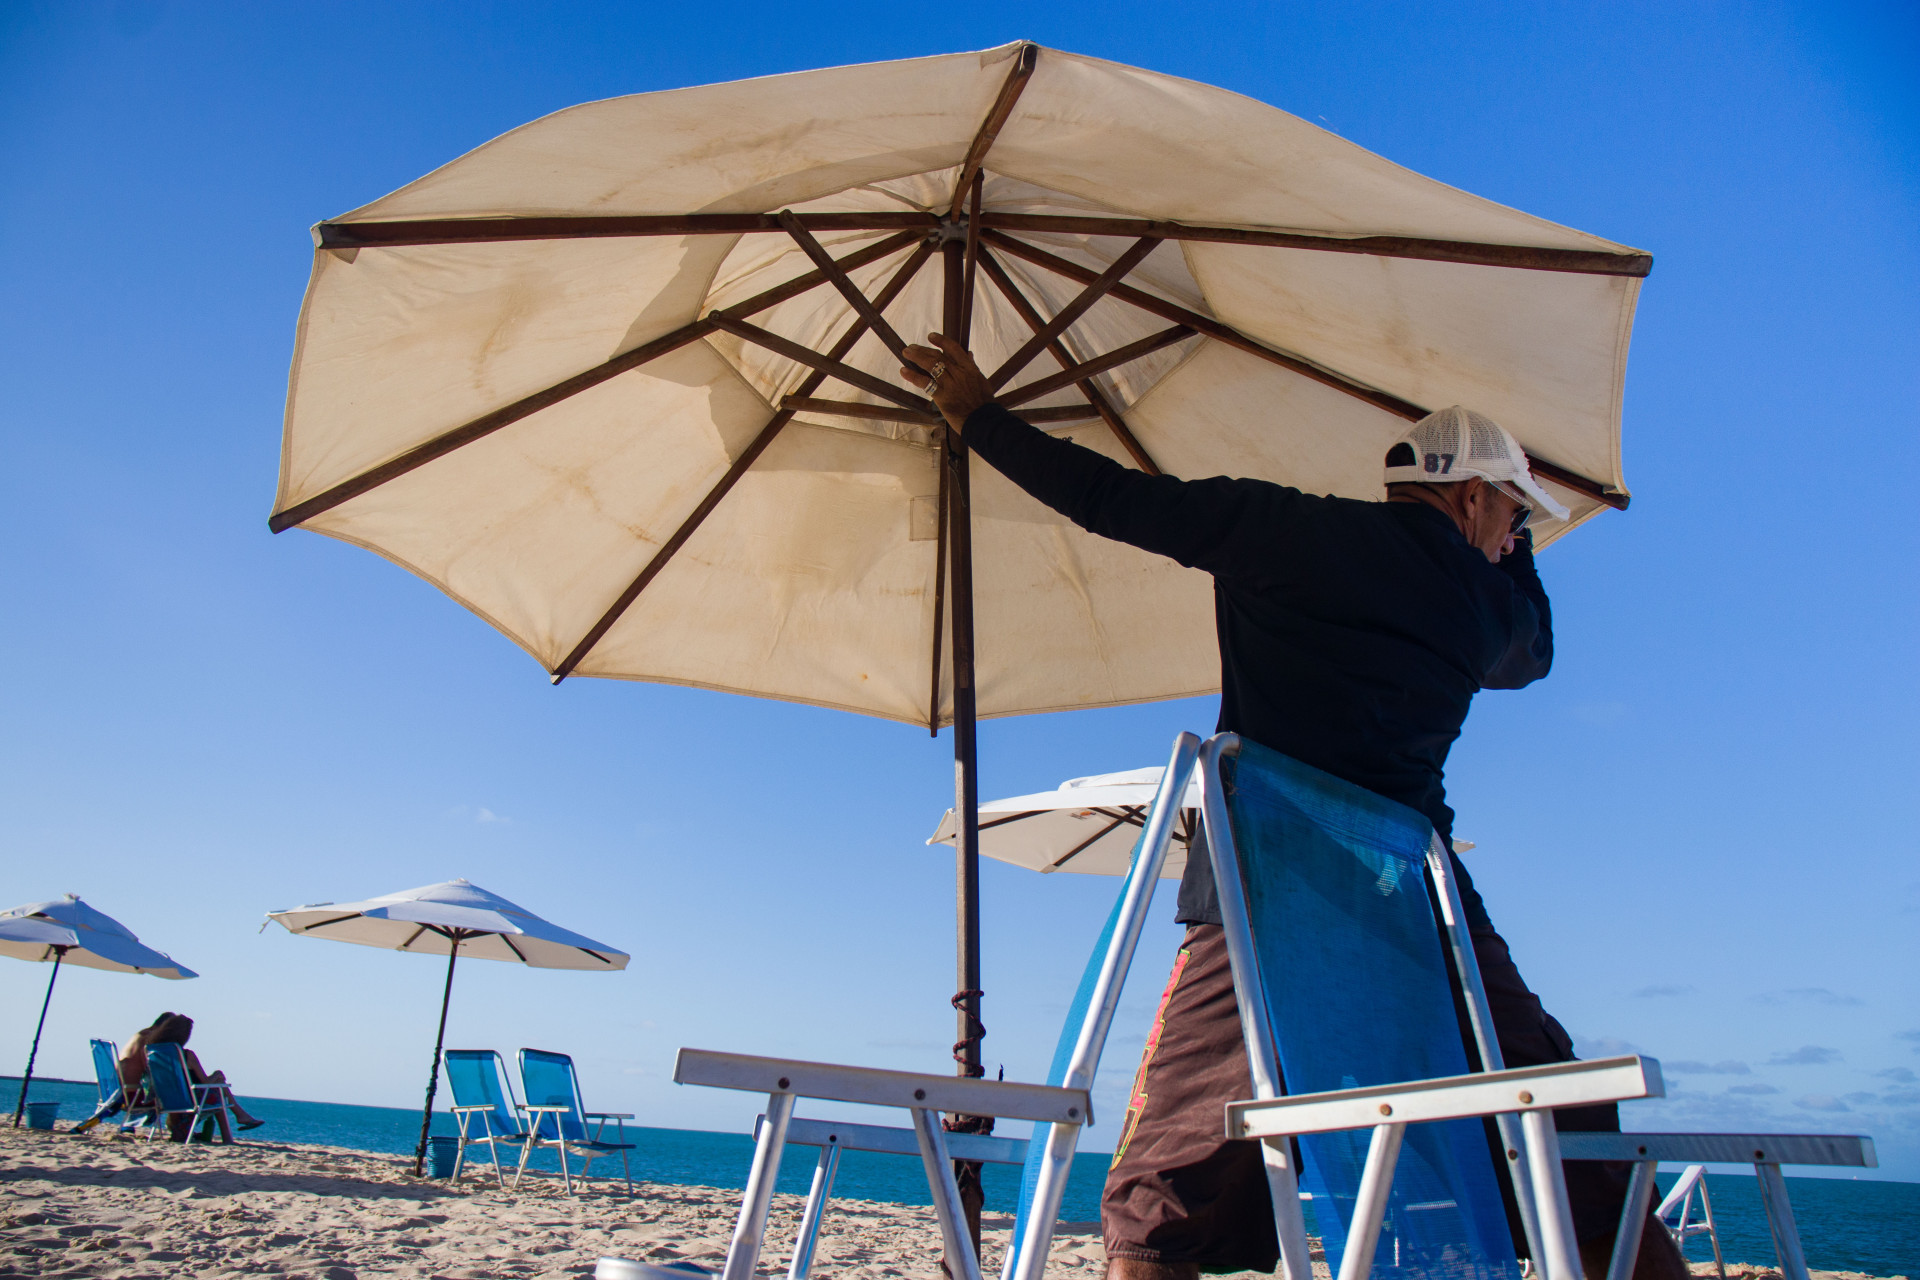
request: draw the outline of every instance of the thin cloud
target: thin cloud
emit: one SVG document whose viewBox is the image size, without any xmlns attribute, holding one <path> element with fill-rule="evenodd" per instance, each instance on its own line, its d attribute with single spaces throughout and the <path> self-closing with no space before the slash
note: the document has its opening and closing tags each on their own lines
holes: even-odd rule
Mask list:
<svg viewBox="0 0 1920 1280">
<path fill-rule="evenodd" d="M 1920 1029 L 1895 1033 L 1895 1038 L 1901 1040 L 1909 1042 L 1915 1046 L 1915 1052 L 1920 1053 Z"/>
<path fill-rule="evenodd" d="M 1770 1005 L 1782 1005 L 1800 1003 L 1807 1003 L 1833 1007 L 1861 1006 L 1865 1003 L 1862 999 L 1823 987 L 1803 987 L 1768 993 L 1755 997 L 1758 1002 Z"/>
<path fill-rule="evenodd" d="M 1832 1095 L 1822 1094 L 1809 1094 L 1794 1100 L 1794 1105 L 1810 1111 L 1833 1113 L 1851 1112 L 1851 1108 L 1841 1099 Z"/>
<path fill-rule="evenodd" d="M 1576 1050 L 1581 1058 L 1595 1058 L 1643 1053 L 1639 1046 L 1618 1037 L 1603 1037 L 1593 1038 L 1577 1037 L 1576 1042 Z"/>
<path fill-rule="evenodd" d="M 1903 1106 L 1911 1106 L 1920 1105 L 1920 1090 L 1891 1090 L 1882 1095 L 1882 1101 L 1890 1105 Z"/>
<path fill-rule="evenodd" d="M 1682 1074 L 1701 1074 L 1746 1075 L 1751 1074 L 1750 1067 L 1744 1061 L 1729 1060 L 1713 1063 L 1685 1060 L 1668 1062 L 1662 1061 L 1663 1072 Z"/>
<path fill-rule="evenodd" d="M 1769 1061 L 1769 1065 L 1819 1065 L 1840 1061 L 1841 1053 L 1831 1048 L 1811 1045 L 1807 1045 L 1790 1052 L 1778 1052 Z"/>
<path fill-rule="evenodd" d="M 1920 1083 L 1920 1078 L 1912 1069 L 1904 1067 L 1892 1067 L 1873 1073 L 1876 1078 L 1887 1079 L 1899 1084 L 1909 1084 Z"/>
<path fill-rule="evenodd" d="M 487 808 L 481 807 L 476 814 L 475 821 L 482 824 L 509 824 L 513 822 L 511 818 L 499 815 Z"/>
<path fill-rule="evenodd" d="M 1690 985 L 1656 984 L 1640 988 L 1630 993 L 1633 998 L 1659 998 L 1688 996 L 1696 993 L 1696 988 Z"/>
<path fill-rule="evenodd" d="M 1774 1086 L 1761 1082 L 1754 1082 L 1731 1086 L 1725 1091 L 1729 1094 L 1747 1096 L 1761 1096 L 1777 1094 L 1781 1091 Z"/>
</svg>

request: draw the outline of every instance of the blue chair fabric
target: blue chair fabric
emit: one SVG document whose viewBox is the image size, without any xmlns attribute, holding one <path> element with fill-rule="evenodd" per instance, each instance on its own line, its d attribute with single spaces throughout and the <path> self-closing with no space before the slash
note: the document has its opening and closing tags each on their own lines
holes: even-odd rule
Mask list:
<svg viewBox="0 0 1920 1280">
<path fill-rule="evenodd" d="M 221 1120 L 223 1131 L 230 1131 L 231 1119 L 223 1085 L 193 1083 L 180 1044 L 164 1043 L 147 1046 L 146 1089 L 152 1098 L 157 1118 L 183 1114 L 189 1115 L 189 1129 L 204 1116 L 217 1116 Z"/>
<path fill-rule="evenodd" d="M 1234 844 L 1279 1064 L 1289 1095 L 1461 1075 L 1470 1070 L 1425 873 L 1425 856 L 1434 836 L 1424 815 L 1249 741 L 1220 764 Z M 1520 1272 L 1483 1126 L 1473 1119 L 1411 1125 L 1398 1163 L 1373 1276 L 1448 1275 L 1518 1279 Z M 1330 1266 L 1339 1273 L 1370 1135 L 1351 1132 L 1302 1136 L 1303 1173 Z"/>
<path fill-rule="evenodd" d="M 583 1179 L 588 1176 L 594 1159 L 617 1152 L 621 1157 L 629 1196 L 632 1191 L 629 1153 L 636 1145 L 625 1141 L 623 1120 L 627 1117 L 610 1113 L 591 1113 L 584 1108 L 574 1063 L 568 1054 L 524 1048 L 518 1052 L 523 1095 L 529 1116 L 528 1138 L 521 1155 L 521 1173 L 530 1154 L 539 1147 L 555 1147 L 559 1153 L 565 1185 L 571 1192 L 571 1178 L 567 1160 L 569 1152 L 584 1157 Z M 601 1136 L 608 1119 L 615 1120 L 618 1140 L 608 1142 Z M 587 1131 L 587 1121 L 598 1121 L 591 1134 Z M 538 1108 L 559 1108 L 544 1112 Z"/>
<path fill-rule="evenodd" d="M 502 1058 L 495 1050 L 446 1050 L 442 1060 L 453 1101 L 453 1110 L 459 1130 L 459 1147 L 451 1177 L 457 1182 L 468 1145 L 483 1145 L 491 1155 L 498 1181 L 504 1186 L 505 1179 L 499 1156 L 500 1145 L 523 1145 L 528 1139 L 526 1119 L 520 1114 Z"/>
</svg>

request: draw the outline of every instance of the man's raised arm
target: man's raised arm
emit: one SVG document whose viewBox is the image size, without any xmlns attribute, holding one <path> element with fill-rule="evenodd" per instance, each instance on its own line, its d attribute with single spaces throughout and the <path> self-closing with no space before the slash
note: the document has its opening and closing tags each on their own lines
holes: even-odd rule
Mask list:
<svg viewBox="0 0 1920 1280">
<path fill-rule="evenodd" d="M 1262 540 L 1271 554 L 1272 520 L 1296 493 L 1280 486 L 1222 477 L 1194 482 L 1144 474 L 1082 446 L 1040 431 L 991 399 L 992 393 L 969 352 L 935 333 L 935 347 L 907 346 L 903 378 L 932 397 L 953 429 L 960 431 L 972 449 L 1025 492 L 1088 531 L 1168 557 L 1185 566 L 1231 577 L 1250 539 Z"/>
</svg>

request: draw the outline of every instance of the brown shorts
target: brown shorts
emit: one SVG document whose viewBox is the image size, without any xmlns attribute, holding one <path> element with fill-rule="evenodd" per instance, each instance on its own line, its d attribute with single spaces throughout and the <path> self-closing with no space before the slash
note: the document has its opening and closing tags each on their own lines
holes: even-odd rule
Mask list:
<svg viewBox="0 0 1920 1280">
<path fill-rule="evenodd" d="M 1191 925 L 1148 1034 L 1103 1196 L 1102 1223 L 1107 1256 L 1165 1263 L 1194 1263 L 1209 1271 L 1273 1271 L 1280 1254 L 1259 1142 L 1224 1138 L 1224 1104 L 1253 1096 L 1223 929 L 1217 925 Z"/>
</svg>

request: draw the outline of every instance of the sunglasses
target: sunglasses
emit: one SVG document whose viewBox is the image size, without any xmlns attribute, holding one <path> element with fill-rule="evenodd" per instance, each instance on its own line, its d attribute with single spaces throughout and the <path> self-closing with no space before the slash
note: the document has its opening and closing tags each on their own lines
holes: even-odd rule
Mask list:
<svg viewBox="0 0 1920 1280">
<path fill-rule="evenodd" d="M 1509 535 L 1516 535 L 1528 526 L 1534 514 L 1532 505 L 1525 497 L 1507 484 L 1497 481 L 1488 481 L 1494 489 L 1519 504 L 1512 517 Z"/>
</svg>

